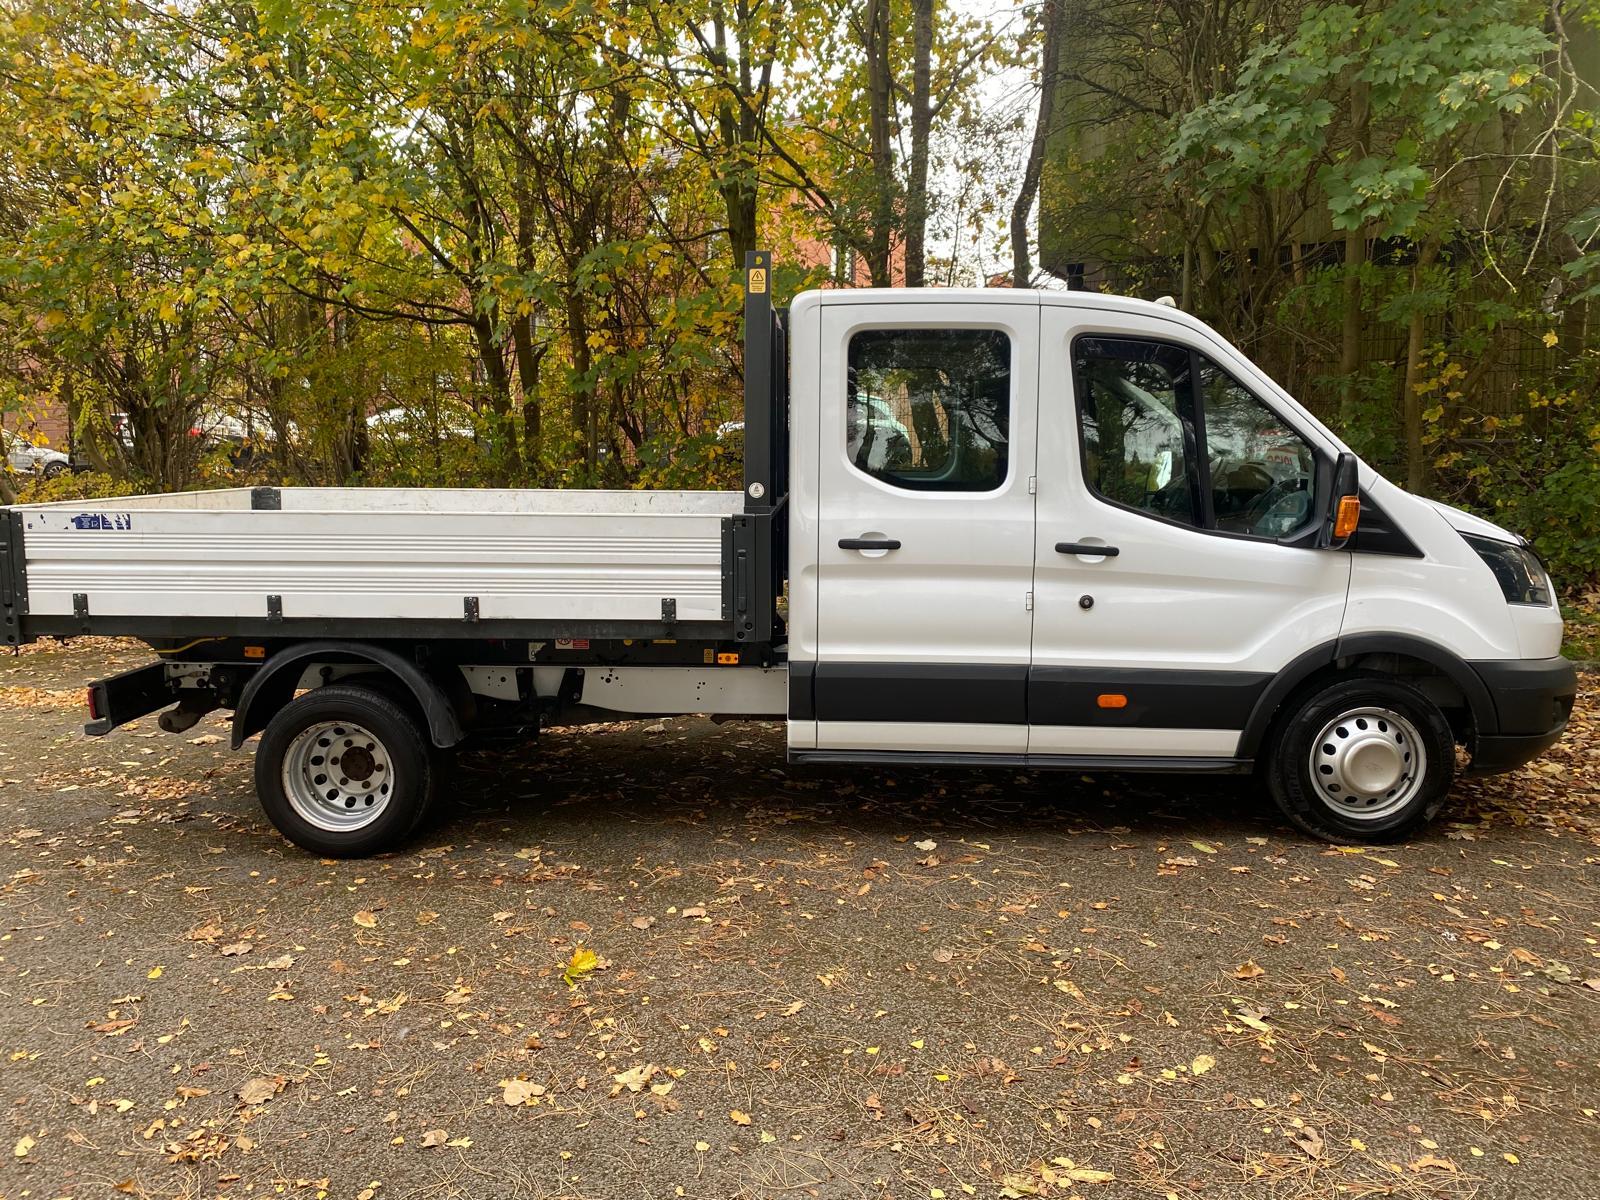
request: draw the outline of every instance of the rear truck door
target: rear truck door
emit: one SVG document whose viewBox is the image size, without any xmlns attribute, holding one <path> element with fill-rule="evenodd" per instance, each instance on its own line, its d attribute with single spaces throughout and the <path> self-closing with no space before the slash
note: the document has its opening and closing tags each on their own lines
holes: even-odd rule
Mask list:
<svg viewBox="0 0 1600 1200">
<path fill-rule="evenodd" d="M 1349 553 L 1313 549 L 1319 494 L 1327 493 L 1337 446 L 1286 411 L 1259 370 L 1197 322 L 1143 305 L 1123 311 L 1071 306 L 1070 297 L 1047 297 L 1041 315 L 1041 378 L 1033 648 L 1028 694 L 1030 754 L 1208 759 L 1232 758 L 1252 710 L 1273 677 L 1296 657 L 1339 636 L 1352 566 Z"/>
<path fill-rule="evenodd" d="M 998 300 L 951 297 L 931 302 L 826 300 L 821 309 L 819 380 L 816 663 L 813 686 L 817 750 L 1023 754 L 1027 741 L 1026 693 L 1030 646 L 1035 512 L 1030 487 L 1035 457 L 1039 309 L 1036 293 L 1018 291 Z"/>
</svg>

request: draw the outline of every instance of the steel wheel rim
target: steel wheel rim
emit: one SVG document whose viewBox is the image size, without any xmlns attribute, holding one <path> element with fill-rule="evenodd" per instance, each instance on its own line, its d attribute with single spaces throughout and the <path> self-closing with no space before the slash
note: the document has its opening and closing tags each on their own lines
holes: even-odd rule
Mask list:
<svg viewBox="0 0 1600 1200">
<path fill-rule="evenodd" d="M 1361 707 L 1347 711 L 1327 723 L 1312 744 L 1308 758 L 1310 776 L 1324 805 L 1344 816 L 1365 822 L 1383 819 L 1404 808 L 1421 788 L 1427 769 L 1427 754 L 1414 723 L 1397 712 L 1381 707 Z"/>
<path fill-rule="evenodd" d="M 326 832 L 351 832 L 374 822 L 387 808 L 395 785 L 392 756 L 380 739 L 359 724 L 343 721 L 320 721 L 297 733 L 283 757 L 282 779 L 285 795 L 294 813 L 313 826 Z"/>
</svg>

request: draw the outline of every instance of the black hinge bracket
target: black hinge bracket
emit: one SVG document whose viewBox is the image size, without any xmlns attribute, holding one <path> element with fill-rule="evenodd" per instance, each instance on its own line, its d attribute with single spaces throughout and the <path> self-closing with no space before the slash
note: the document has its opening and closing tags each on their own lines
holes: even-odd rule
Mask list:
<svg viewBox="0 0 1600 1200">
<path fill-rule="evenodd" d="M 275 487 L 267 486 L 260 486 L 252 489 L 251 494 L 251 509 L 259 511 L 277 511 L 282 509 L 281 490 Z"/>
<path fill-rule="evenodd" d="M 480 605 L 478 596 L 465 596 L 463 600 L 463 608 L 464 618 L 467 622 L 476 623 L 480 620 Z"/>
<path fill-rule="evenodd" d="M 87 593 L 73 593 L 73 613 L 75 618 L 86 619 L 90 616 L 90 607 Z"/>
<path fill-rule="evenodd" d="M 281 621 L 283 617 L 281 595 L 273 594 L 267 596 L 267 620 L 272 621 Z"/>
<path fill-rule="evenodd" d="M 671 625 L 677 622 L 677 603 L 675 598 L 662 598 L 661 603 L 661 618 L 664 623 Z"/>
</svg>

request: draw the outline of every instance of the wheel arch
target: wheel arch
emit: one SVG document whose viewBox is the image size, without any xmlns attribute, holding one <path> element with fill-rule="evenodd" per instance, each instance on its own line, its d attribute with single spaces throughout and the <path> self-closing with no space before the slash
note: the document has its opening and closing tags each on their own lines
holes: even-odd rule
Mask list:
<svg viewBox="0 0 1600 1200">
<path fill-rule="evenodd" d="M 1260 695 L 1241 734 L 1237 755 L 1241 758 L 1257 757 L 1281 706 L 1290 696 L 1322 674 L 1331 676 L 1356 660 L 1388 657 L 1421 665 L 1447 682 L 1459 694 L 1472 728 L 1456 731 L 1464 737 L 1473 733 L 1492 733 L 1498 730 L 1498 717 L 1488 688 L 1468 663 L 1448 649 L 1418 637 L 1395 633 L 1362 633 L 1324 643 L 1295 658 L 1277 674 Z M 1395 672 L 1396 678 L 1403 678 L 1405 673 Z"/>
<path fill-rule="evenodd" d="M 276 714 L 293 698 L 296 685 L 308 664 L 315 662 L 369 663 L 400 682 L 416 702 L 428 727 L 430 739 L 436 747 L 447 748 L 459 744 L 465 736 L 461 718 L 443 686 L 423 669 L 389 649 L 367 643 L 334 641 L 307 642 L 281 651 L 265 663 L 245 685 L 233 715 L 232 746 L 238 750 L 246 739 L 262 731 Z"/>
</svg>

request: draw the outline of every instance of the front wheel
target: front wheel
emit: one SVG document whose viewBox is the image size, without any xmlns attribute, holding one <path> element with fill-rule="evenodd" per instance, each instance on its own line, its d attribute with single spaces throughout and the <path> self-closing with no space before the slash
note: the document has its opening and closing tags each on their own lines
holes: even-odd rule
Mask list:
<svg viewBox="0 0 1600 1200">
<path fill-rule="evenodd" d="M 429 739 L 403 707 L 377 691 L 357 686 L 329 685 L 291 700 L 268 724 L 257 749 L 255 769 L 257 793 L 266 815 L 284 836 L 305 850 L 331 857 L 358 857 L 389 849 L 401 842 L 420 824 L 431 803 L 434 781 Z"/>
<path fill-rule="evenodd" d="M 1453 735 L 1439 708 L 1420 692 L 1395 678 L 1357 675 L 1338 680 L 1299 698 L 1278 724 L 1266 764 L 1267 781 L 1275 802 L 1293 823 L 1313 835 L 1331 841 L 1386 842 L 1402 840 L 1437 815 L 1451 786 L 1455 768 Z"/>
</svg>

